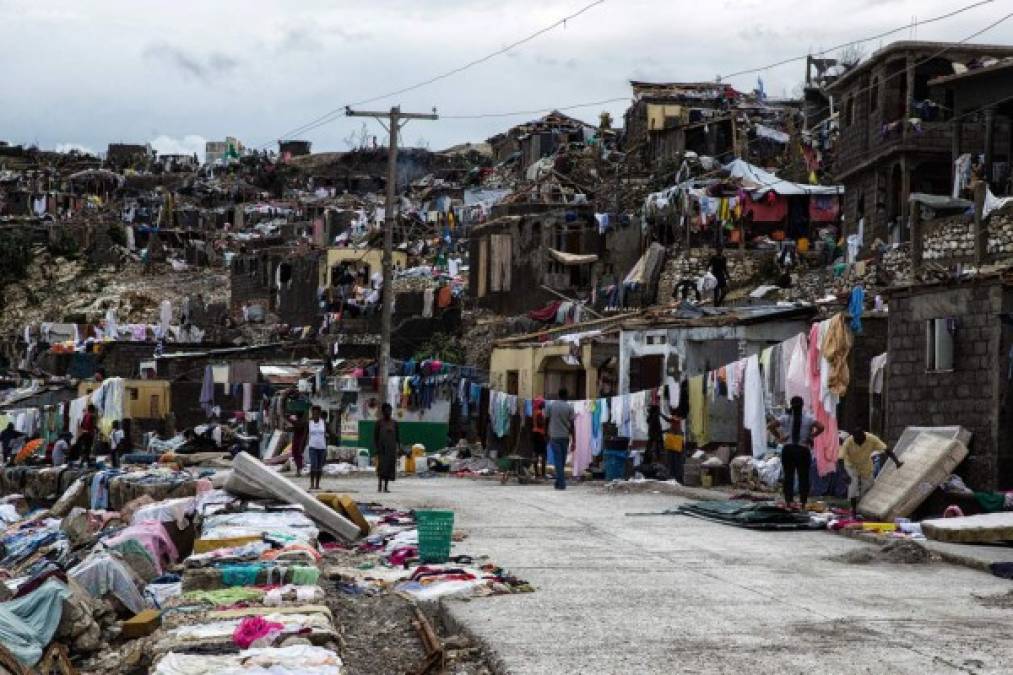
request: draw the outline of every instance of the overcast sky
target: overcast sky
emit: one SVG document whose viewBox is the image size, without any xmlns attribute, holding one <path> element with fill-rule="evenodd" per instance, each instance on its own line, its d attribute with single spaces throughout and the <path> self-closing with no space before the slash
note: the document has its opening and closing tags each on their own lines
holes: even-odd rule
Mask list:
<svg viewBox="0 0 1013 675">
<path fill-rule="evenodd" d="M 234 0 L 153 2 L 130 0 L 0 0 L 0 139 L 51 149 L 79 146 L 103 152 L 109 142 L 151 142 L 163 152 L 203 152 L 203 141 L 233 135 L 252 146 L 263 145 L 335 108 L 419 82 L 490 53 L 589 4 L 592 0 L 372 0 L 356 2 Z M 574 20 L 510 52 L 425 88 L 366 106 L 376 109 L 400 103 L 403 110 L 425 112 L 436 106 L 443 115 L 524 111 L 629 96 L 629 79 L 669 81 L 712 80 L 715 76 L 810 52 L 957 9 L 974 0 L 608 0 Z M 518 117 L 409 123 L 402 142 L 439 149 L 459 142 L 480 140 L 534 115 Z M 953 18 L 887 38 L 884 43 L 898 39 L 961 40 L 1013 9 L 1013 0 L 998 0 Z M 299 136 L 312 141 L 314 151 L 342 150 L 364 120 L 343 118 Z M 762 72 L 768 95 L 792 94 L 804 78 L 804 62 Z M 604 106 L 619 120 L 627 104 L 619 102 L 569 112 L 593 123 Z M 974 41 L 1013 44 L 1012 19 Z M 755 73 L 730 79 L 740 91 L 756 86 Z M 384 133 L 370 120 L 370 133 Z"/>
</svg>

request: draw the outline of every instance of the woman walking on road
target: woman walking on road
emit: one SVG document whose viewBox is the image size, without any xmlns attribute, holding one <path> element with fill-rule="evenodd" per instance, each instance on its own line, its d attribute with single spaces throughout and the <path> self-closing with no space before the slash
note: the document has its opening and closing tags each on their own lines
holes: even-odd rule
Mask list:
<svg viewBox="0 0 1013 675">
<path fill-rule="evenodd" d="M 377 422 L 374 434 L 374 445 L 377 455 L 378 492 L 389 492 L 389 481 L 395 480 L 396 476 L 397 455 L 400 443 L 398 423 L 392 419 L 392 406 L 388 403 L 384 403 L 382 407 L 382 417 Z"/>
</svg>

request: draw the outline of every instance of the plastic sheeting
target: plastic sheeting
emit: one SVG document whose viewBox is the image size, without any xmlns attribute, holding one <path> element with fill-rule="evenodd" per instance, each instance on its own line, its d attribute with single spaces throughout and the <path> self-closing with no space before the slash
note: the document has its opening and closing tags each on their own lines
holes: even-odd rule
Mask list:
<svg viewBox="0 0 1013 675">
<path fill-rule="evenodd" d="M 22 597 L 0 604 L 0 639 L 8 650 L 22 663 L 32 667 L 39 661 L 45 648 L 51 640 L 61 620 L 64 601 L 72 595 L 66 584 L 54 579 L 49 579 L 38 588 Z"/>
<path fill-rule="evenodd" d="M 165 500 L 142 506 L 135 511 L 131 521 L 134 526 L 145 521 L 156 521 L 164 523 L 174 522 L 181 530 L 187 526 L 187 516 L 193 513 L 195 509 L 196 497 L 185 497 Z"/>
<path fill-rule="evenodd" d="M 201 539 L 231 539 L 254 536 L 260 538 L 264 533 L 303 543 L 309 543 L 315 540 L 319 534 L 319 530 L 305 514 L 299 511 L 288 510 L 286 511 L 264 512 L 251 511 L 227 514 L 220 514 L 209 516 L 205 519 L 201 535 Z"/>
<path fill-rule="evenodd" d="M 595 254 L 576 254 L 559 251 L 550 247 L 548 250 L 552 258 L 562 264 L 567 266 L 574 265 L 590 264 L 598 261 L 598 256 Z"/>
<path fill-rule="evenodd" d="M 109 553 L 96 553 L 86 559 L 79 565 L 69 571 L 68 576 L 82 586 L 95 598 L 101 598 L 108 594 L 112 594 L 132 612 L 137 613 L 145 609 L 145 604 L 131 573 L 120 559 Z"/>
<path fill-rule="evenodd" d="M 343 672 L 341 659 L 333 652 L 321 647 L 305 645 L 295 645 L 290 647 L 248 649 L 232 655 L 194 655 L 171 652 L 159 661 L 152 672 L 156 675 L 250 675 L 339 675 Z"/>
<path fill-rule="evenodd" d="M 733 178 L 741 179 L 745 188 L 753 191 L 752 197 L 757 198 L 770 191 L 780 195 L 837 195 L 845 193 L 843 186 L 808 185 L 789 181 L 778 177 L 774 174 L 741 159 L 737 159 L 725 166 Z"/>
</svg>

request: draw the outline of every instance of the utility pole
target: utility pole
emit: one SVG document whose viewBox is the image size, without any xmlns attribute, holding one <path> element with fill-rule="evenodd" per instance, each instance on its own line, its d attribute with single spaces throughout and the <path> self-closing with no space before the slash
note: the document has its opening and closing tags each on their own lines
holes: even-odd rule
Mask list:
<svg viewBox="0 0 1013 675">
<path fill-rule="evenodd" d="M 380 400 L 386 403 L 387 391 L 386 385 L 389 373 L 393 303 L 394 298 L 392 264 L 393 233 L 395 222 L 395 207 L 397 172 L 397 144 L 400 130 L 412 119 L 427 120 L 438 120 L 435 106 L 431 114 L 413 113 L 402 113 L 399 106 L 393 106 L 389 112 L 371 111 L 354 111 L 346 106 L 346 117 L 373 117 L 389 132 L 388 163 L 385 205 L 383 267 L 382 323 L 381 346 L 379 360 L 379 385 L 382 389 L 380 393 Z M 389 119 L 387 125 L 382 121 L 385 116 Z"/>
</svg>

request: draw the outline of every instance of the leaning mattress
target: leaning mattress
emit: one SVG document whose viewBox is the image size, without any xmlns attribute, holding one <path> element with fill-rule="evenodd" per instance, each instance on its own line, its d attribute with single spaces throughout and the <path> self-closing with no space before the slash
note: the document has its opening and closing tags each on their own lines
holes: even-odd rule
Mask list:
<svg viewBox="0 0 1013 675">
<path fill-rule="evenodd" d="M 964 443 L 929 432 L 922 432 L 915 435 L 900 457 L 904 466 L 897 468 L 891 461 L 886 464 L 872 487 L 859 503 L 859 512 L 867 518 L 882 522 L 891 522 L 900 517 L 907 517 L 947 478 L 967 455 L 968 451 Z"/>
</svg>

